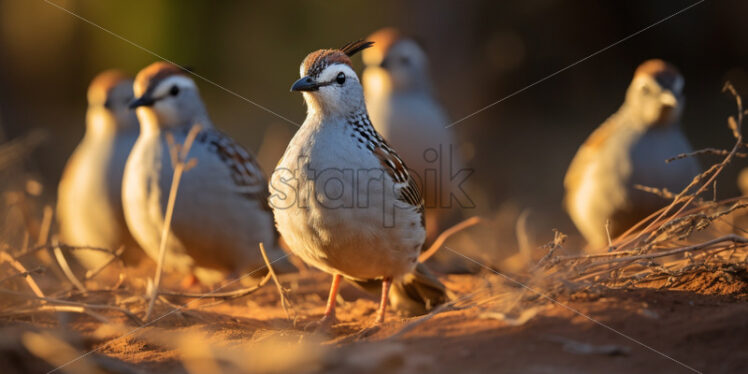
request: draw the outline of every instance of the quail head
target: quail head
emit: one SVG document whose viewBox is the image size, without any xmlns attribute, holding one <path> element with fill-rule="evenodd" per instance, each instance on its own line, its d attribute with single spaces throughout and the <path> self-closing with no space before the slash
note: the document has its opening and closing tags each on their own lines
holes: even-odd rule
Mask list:
<svg viewBox="0 0 748 374">
<path fill-rule="evenodd" d="M 451 175 L 463 167 L 458 154 L 456 138 L 448 126 L 449 121 L 442 107 L 433 96 L 427 56 L 415 41 L 402 35 L 394 28 L 384 28 L 370 35 L 368 39 L 374 41 L 373 47 L 362 52 L 366 67 L 362 75 L 366 102 L 374 127 L 399 153 L 408 166 L 411 174 L 423 191 L 427 217 L 427 242 L 432 241 L 446 223 L 451 206 L 453 189 Z"/>
<path fill-rule="evenodd" d="M 294 83 L 291 91 L 301 91 L 308 107 L 306 120 L 291 141 L 271 178 L 271 201 L 278 229 L 291 250 L 308 264 L 333 275 L 333 282 L 322 323 L 329 324 L 335 320 L 335 301 L 340 280 L 344 277 L 365 284 L 381 284 L 381 300 L 376 319 L 378 324 L 384 320 L 388 296 L 405 306 L 404 298 L 432 308 L 447 299 L 444 287 L 437 279 L 416 264 L 425 238 L 423 203 L 419 189 L 401 159 L 372 126 L 367 113 L 361 84 L 352 67 L 350 56 L 370 46 L 371 42 L 358 41 L 348 44 L 340 49 L 324 49 L 310 53 L 303 61 L 300 68 L 301 78 Z M 390 294 L 389 289 L 393 281 L 396 285 Z"/>
<path fill-rule="evenodd" d="M 227 274 L 261 268 L 264 263 L 258 248 L 260 242 L 264 243 L 271 261 L 285 256 L 277 245 L 277 234 L 274 228 L 272 214 L 267 204 L 267 182 L 253 155 L 232 139 L 213 127 L 194 81 L 181 69 L 168 63 L 157 62 L 139 71 L 134 84 L 135 100 L 130 104 L 136 111 L 141 127 L 141 131 L 126 165 L 123 186 L 123 199 L 127 223 L 134 237 L 149 256 L 157 260 L 168 197 L 174 171 L 167 137 L 171 135 L 177 144 L 182 144 L 193 125 L 199 124 L 202 129 L 193 142 L 186 158 L 196 160 L 195 166 L 185 172 L 180 182 L 169 235 L 165 268 L 185 273 L 193 273 L 203 284 L 213 284 Z M 286 261 L 278 261 L 273 265 L 279 272 L 293 269 Z"/>
<path fill-rule="evenodd" d="M 123 170 L 129 153 L 138 135 L 138 123 L 134 112 L 127 107 L 132 99 L 132 79 L 120 71 L 108 70 L 95 77 L 88 88 L 88 105 L 85 134 L 66 164 L 58 189 L 57 214 L 61 239 L 66 244 L 76 246 L 89 246 L 108 249 L 114 251 L 125 244 L 124 260 L 136 262 L 139 252 L 127 228 L 122 208 L 121 191 Z M 77 250 L 73 254 L 84 267 L 90 270 L 98 268 L 110 260 L 112 256 L 103 252 L 91 250 Z"/>
<path fill-rule="evenodd" d="M 568 169 L 564 182 L 566 192 L 565 207 L 577 227 L 594 250 L 601 250 L 607 243 L 606 223 L 610 222 L 610 235 L 614 238 L 642 219 L 666 205 L 668 201 L 657 195 L 637 189 L 636 185 L 666 189 L 677 194 L 699 173 L 699 166 L 693 158 L 687 158 L 665 163 L 666 159 L 681 153 L 691 152 L 691 147 L 680 127 L 680 118 L 684 103 L 683 89 L 684 80 L 676 68 L 662 60 L 654 59 L 644 62 L 639 66 L 627 91 L 624 103 L 621 108 L 591 134 L 579 149 Z"/>
</svg>

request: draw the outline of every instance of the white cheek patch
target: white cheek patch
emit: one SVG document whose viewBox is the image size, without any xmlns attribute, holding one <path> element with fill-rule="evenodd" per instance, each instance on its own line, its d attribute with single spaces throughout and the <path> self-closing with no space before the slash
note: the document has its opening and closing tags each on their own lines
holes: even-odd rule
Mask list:
<svg viewBox="0 0 748 374">
<path fill-rule="evenodd" d="M 160 100 L 155 103 L 153 107 L 158 116 L 161 123 L 173 123 L 177 122 L 179 118 L 176 106 L 172 100 Z"/>
<path fill-rule="evenodd" d="M 337 77 L 340 72 L 343 72 L 346 76 L 346 80 L 353 79 L 358 81 L 358 77 L 351 67 L 347 65 L 343 64 L 333 64 L 324 69 L 318 76 L 317 81 L 321 83 L 326 82 L 334 81 Z"/>
<path fill-rule="evenodd" d="M 152 96 L 154 98 L 161 98 L 169 95 L 169 92 L 174 85 L 180 88 L 192 88 L 198 90 L 194 82 L 191 78 L 181 75 L 176 75 L 165 79 L 159 83 L 155 90 L 153 91 Z"/>
</svg>

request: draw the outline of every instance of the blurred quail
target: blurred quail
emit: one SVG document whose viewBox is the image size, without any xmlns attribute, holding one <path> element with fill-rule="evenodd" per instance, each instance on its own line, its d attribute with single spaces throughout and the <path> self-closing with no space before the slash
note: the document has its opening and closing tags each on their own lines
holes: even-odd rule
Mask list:
<svg viewBox="0 0 748 374">
<path fill-rule="evenodd" d="M 454 134 L 447 127 L 450 123 L 444 111 L 433 95 L 427 56 L 415 41 L 402 35 L 394 28 L 384 28 L 368 36 L 374 43 L 373 47 L 362 52 L 363 60 L 366 66 L 362 78 L 367 106 L 374 127 L 399 153 L 408 166 L 412 176 L 423 192 L 427 217 L 427 243 L 433 240 L 447 220 L 447 214 L 455 211 L 450 195 L 453 191 L 450 176 L 462 167 Z"/>
<path fill-rule="evenodd" d="M 130 104 L 136 111 L 141 127 L 140 135 L 127 162 L 124 175 L 123 198 L 127 223 L 134 237 L 149 256 L 157 260 L 166 207 L 174 170 L 167 141 L 167 134 L 171 134 L 177 144 L 182 144 L 194 124 L 202 125 L 202 129 L 189 150 L 188 159 L 196 159 L 196 165 L 184 173 L 178 190 L 169 240 L 165 268 L 185 273 L 192 272 L 202 283 L 211 284 L 223 278 L 225 273 L 252 270 L 264 266 L 257 244 L 263 242 L 272 261 L 284 255 L 277 245 L 277 235 L 273 225 L 272 214 L 267 204 L 267 182 L 253 155 L 232 139 L 213 127 L 194 81 L 180 68 L 164 62 L 157 62 L 139 71 L 134 84 L 134 91 L 137 99 Z M 279 272 L 293 269 L 288 262 L 280 261 L 273 265 Z"/>
<path fill-rule="evenodd" d="M 58 189 L 57 215 L 62 243 L 75 246 L 89 246 L 116 250 L 123 245 L 127 246 L 123 257 L 136 262 L 139 251 L 127 228 L 122 208 L 122 177 L 126 160 L 138 135 L 138 123 L 134 112 L 127 107 L 132 99 L 132 79 L 120 71 L 108 70 L 95 77 L 88 89 L 88 104 L 85 135 L 66 164 Z M 72 253 L 85 268 L 92 270 L 104 265 L 112 256 L 103 252 L 91 250 L 77 250 Z"/>
<path fill-rule="evenodd" d="M 579 149 L 566 174 L 564 185 L 566 190 L 565 207 L 577 227 L 593 248 L 599 250 L 607 245 L 606 223 L 610 222 L 610 235 L 614 238 L 639 221 L 669 203 L 665 198 L 634 188 L 639 185 L 669 190 L 675 193 L 680 192 L 699 172 L 699 165 L 692 157 L 665 163 L 666 159 L 681 153 L 691 152 L 691 147 L 681 130 L 679 121 L 684 104 L 683 90 L 684 80 L 675 67 L 661 60 L 653 59 L 645 62 L 639 66 L 627 91 L 625 100 L 621 108 L 591 134 Z"/>
</svg>

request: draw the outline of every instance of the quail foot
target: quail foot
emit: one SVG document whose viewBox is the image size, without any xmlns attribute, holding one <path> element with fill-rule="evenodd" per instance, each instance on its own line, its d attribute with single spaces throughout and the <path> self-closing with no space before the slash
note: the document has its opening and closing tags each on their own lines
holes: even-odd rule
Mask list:
<svg viewBox="0 0 748 374">
<path fill-rule="evenodd" d="M 137 262 L 139 253 L 126 225 L 122 207 L 121 190 L 123 172 L 128 155 L 138 135 L 138 123 L 134 112 L 127 107 L 132 99 L 132 79 L 120 71 L 108 70 L 95 77 L 88 89 L 88 105 L 85 134 L 66 164 L 58 189 L 57 215 L 62 243 L 74 246 L 89 246 L 108 249 L 114 251 L 125 245 L 123 256 L 127 263 Z M 109 254 L 92 250 L 76 250 L 72 254 L 85 269 L 94 270 L 106 264 L 113 257 Z"/>
<path fill-rule="evenodd" d="M 676 68 L 662 60 L 654 59 L 643 63 L 637 68 L 621 108 L 591 134 L 579 149 L 566 174 L 564 184 L 566 190 L 565 207 L 576 226 L 589 243 L 590 249 L 599 250 L 605 248 L 608 242 L 605 224 L 610 223 L 610 234 L 613 239 L 639 221 L 666 205 L 668 201 L 657 195 L 637 189 L 636 185 L 659 188 L 678 193 L 699 173 L 699 166 L 693 158 L 686 158 L 667 163 L 666 159 L 692 150 L 680 127 L 680 119 L 684 104 L 683 88 L 684 80 Z"/>
<path fill-rule="evenodd" d="M 407 164 L 412 178 L 416 180 L 423 194 L 427 217 L 427 243 L 431 242 L 451 219 L 459 212 L 457 204 L 453 199 L 452 194 L 458 195 L 460 186 L 453 186 L 452 175 L 459 175 L 458 170 L 463 170 L 455 136 L 448 126 L 450 122 L 442 107 L 434 97 L 432 84 L 429 74 L 429 61 L 421 47 L 412 39 L 404 36 L 392 28 L 384 28 L 367 37 L 375 43 L 371 48 L 363 51 L 362 56 L 365 67 L 362 78 L 367 107 L 374 127 L 393 147 Z"/>
<path fill-rule="evenodd" d="M 403 298 L 433 307 L 446 300 L 444 287 L 437 279 L 423 270 L 423 265 L 417 266 L 417 260 L 425 237 L 423 203 L 420 192 L 402 160 L 372 126 L 367 113 L 361 85 L 349 58 L 372 43 L 360 41 L 348 44 L 340 49 L 323 49 L 309 54 L 303 61 L 300 68 L 301 78 L 293 84 L 291 91 L 301 91 L 307 106 L 306 120 L 291 141 L 271 178 L 271 201 L 278 229 L 291 250 L 309 264 L 334 276 L 322 325 L 327 326 L 335 322 L 335 300 L 342 277 L 364 283 L 381 284 L 381 297 L 376 317 L 376 324 L 384 322 L 390 286 L 394 283 L 395 299 L 402 303 Z"/>
<path fill-rule="evenodd" d="M 126 165 L 123 186 L 123 199 L 127 224 L 136 240 L 150 257 L 157 259 L 168 198 L 174 170 L 166 136 L 171 135 L 177 144 L 182 144 L 193 125 L 199 124 L 202 128 L 192 144 L 187 158 L 196 160 L 196 164 L 183 174 L 177 194 L 166 255 L 165 269 L 195 275 L 201 283 L 209 285 L 221 280 L 226 274 L 252 271 L 265 266 L 257 245 L 264 243 L 274 267 L 279 273 L 293 269 L 277 245 L 277 233 L 274 228 L 272 214 L 267 204 L 267 181 L 252 154 L 229 137 L 213 127 L 194 81 L 182 69 L 164 62 L 156 62 L 139 72 L 134 83 L 135 100 L 131 103 L 140 121 L 141 131 Z"/>
</svg>

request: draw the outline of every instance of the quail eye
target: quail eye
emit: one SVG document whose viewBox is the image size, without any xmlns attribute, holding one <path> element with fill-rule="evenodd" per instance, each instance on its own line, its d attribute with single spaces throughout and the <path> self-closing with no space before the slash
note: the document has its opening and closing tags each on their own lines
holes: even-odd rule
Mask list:
<svg viewBox="0 0 748 374">
<path fill-rule="evenodd" d="M 169 92 L 171 96 L 177 96 L 179 93 L 179 87 L 178 87 L 175 85 L 171 87 Z"/>
<path fill-rule="evenodd" d="M 649 86 L 647 85 L 643 85 L 641 89 L 642 94 L 647 95 L 649 95 L 651 92 L 651 90 Z"/>
<path fill-rule="evenodd" d="M 345 74 L 341 72 L 341 73 L 338 74 L 336 78 L 336 82 L 341 85 L 345 83 L 346 78 Z"/>
<path fill-rule="evenodd" d="M 401 64 L 404 65 L 409 65 L 410 63 L 410 62 L 409 58 L 405 57 L 401 57 L 400 60 Z"/>
</svg>

